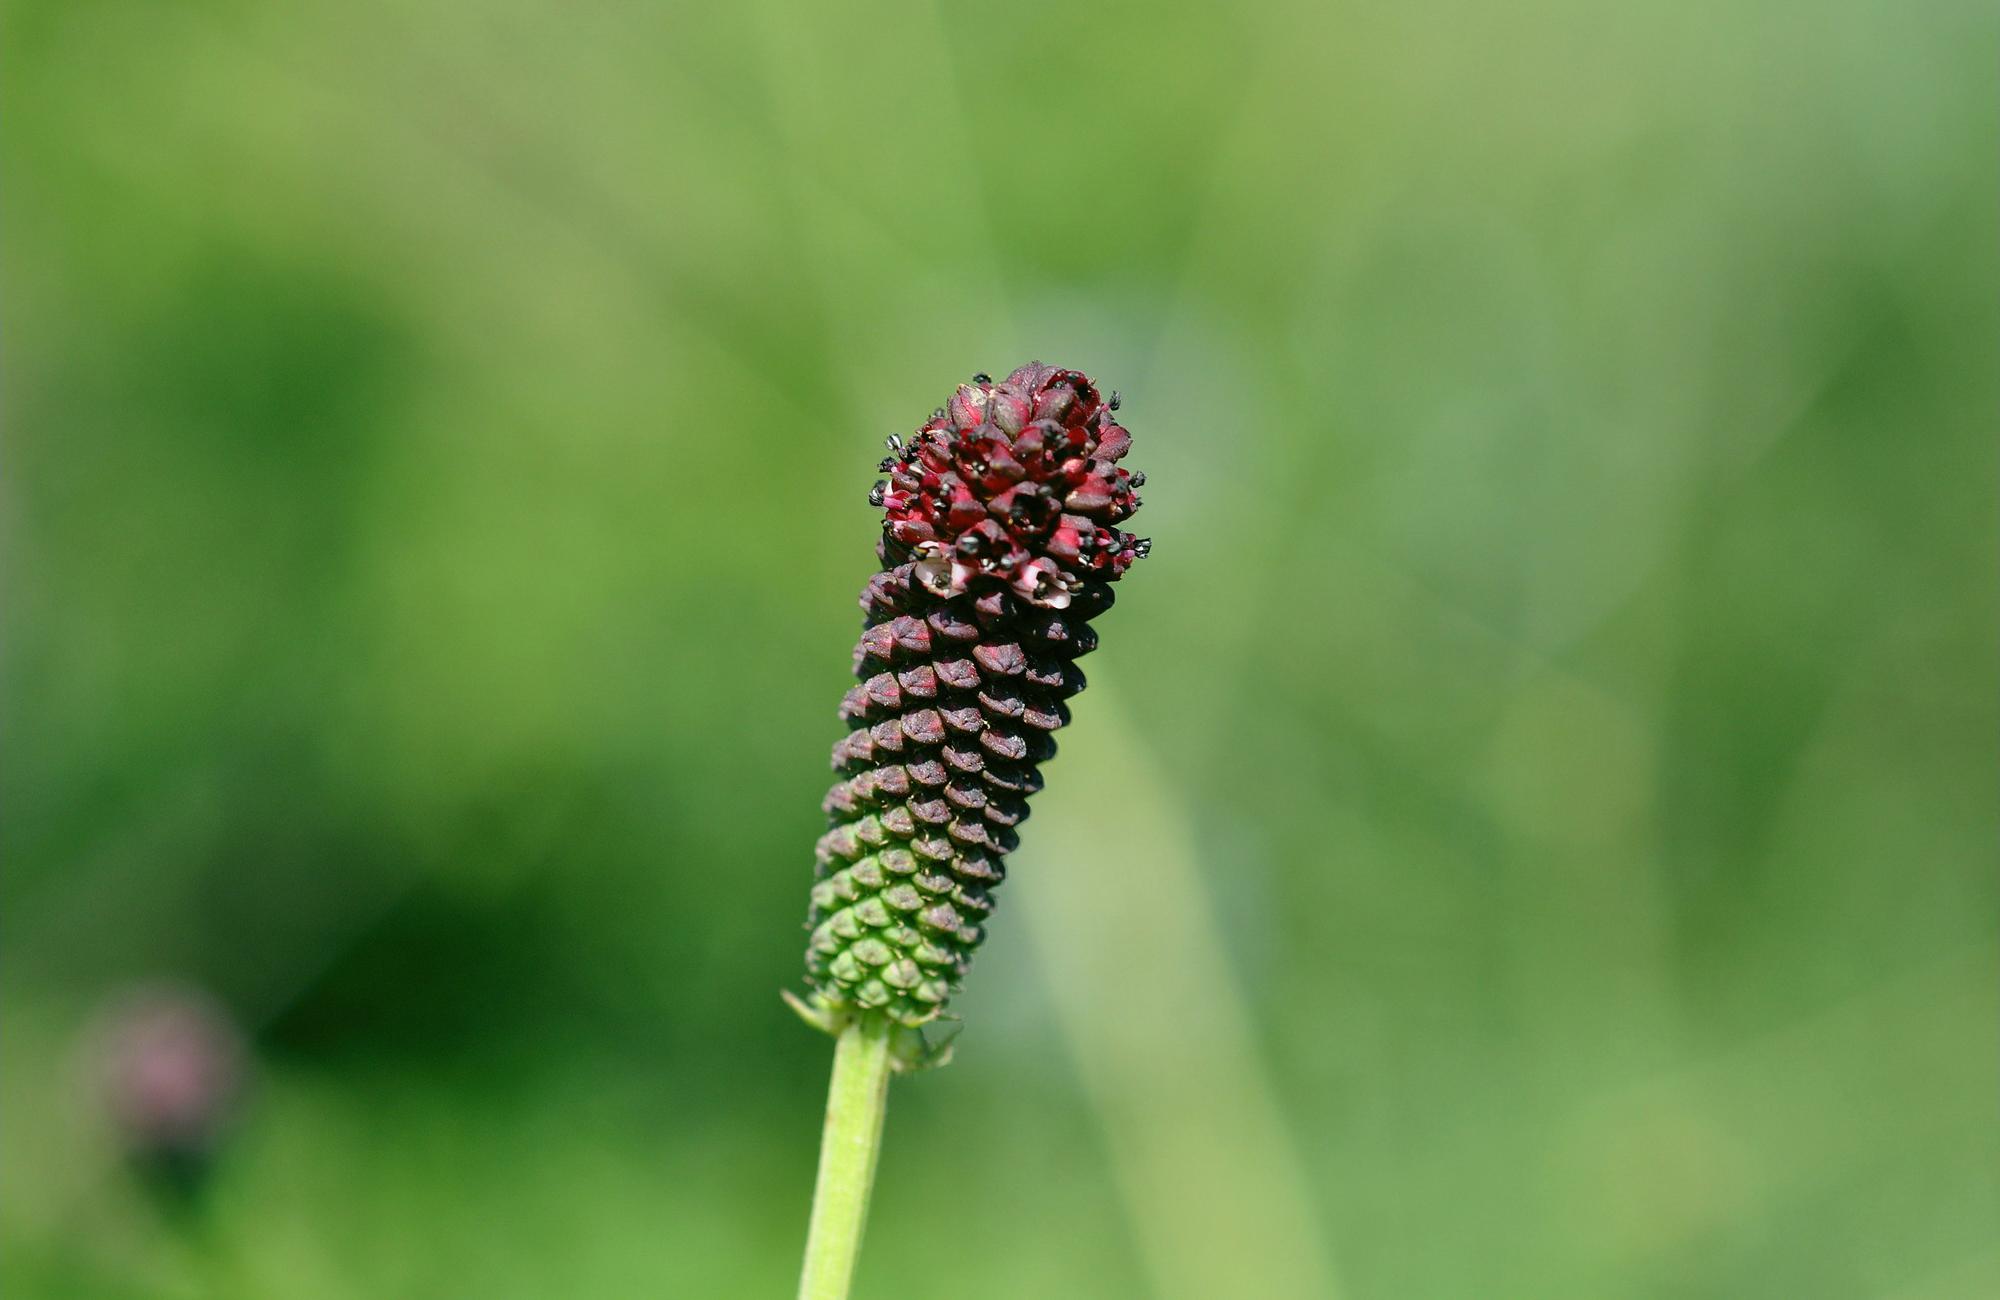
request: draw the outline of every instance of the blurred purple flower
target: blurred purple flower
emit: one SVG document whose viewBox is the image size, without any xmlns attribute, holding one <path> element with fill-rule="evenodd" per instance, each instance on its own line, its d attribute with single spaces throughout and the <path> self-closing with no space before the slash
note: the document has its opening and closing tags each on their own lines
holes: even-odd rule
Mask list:
<svg viewBox="0 0 2000 1300">
<path fill-rule="evenodd" d="M 128 1156 L 143 1169 L 189 1184 L 204 1173 L 239 1109 L 247 1082 L 247 1054 L 243 1036 L 226 1009 L 209 994 L 188 984 L 146 984 L 115 996 L 105 1010 L 96 1036 L 98 1073 L 107 1114 Z"/>
</svg>

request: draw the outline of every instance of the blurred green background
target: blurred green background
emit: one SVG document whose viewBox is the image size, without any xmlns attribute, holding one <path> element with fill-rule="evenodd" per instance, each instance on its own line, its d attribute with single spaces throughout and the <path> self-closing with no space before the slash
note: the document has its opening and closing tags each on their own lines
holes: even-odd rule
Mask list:
<svg viewBox="0 0 2000 1300">
<path fill-rule="evenodd" d="M 802 1239 L 830 1046 L 784 1013 L 874 523 L 864 502 L 883 434 L 909 431 L 967 374 L 1046 358 L 1124 390 L 1156 551 L 1123 589 L 969 992 L 957 1064 L 897 1086 L 860 1294 L 872 1297 L 1882 1297 L 1943 1300 L 2000 1295 L 1994 582 L 2000 14 L 1989 3 L 884 4 L 8 0 L 2 5 L 7 609 L 1 1288 L 25 1297 L 786 1296 Z M 105 1117 L 92 1044 L 120 991 L 166 977 L 210 990 L 248 1034 L 255 1084 L 199 1195 L 175 1198 L 133 1177 Z"/>
</svg>

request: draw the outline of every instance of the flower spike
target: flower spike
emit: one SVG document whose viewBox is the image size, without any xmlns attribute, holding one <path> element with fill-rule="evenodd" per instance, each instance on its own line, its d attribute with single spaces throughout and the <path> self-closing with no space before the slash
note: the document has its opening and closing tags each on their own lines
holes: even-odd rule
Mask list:
<svg viewBox="0 0 2000 1300">
<path fill-rule="evenodd" d="M 1073 662 L 1097 645 L 1090 621 L 1113 604 L 1112 586 L 1151 546 L 1118 527 L 1139 507 L 1135 489 L 1145 480 L 1120 466 L 1131 436 L 1114 418 L 1119 398 L 1105 399 L 1084 373 L 1035 363 L 998 380 L 977 374 L 908 439 L 892 436 L 868 501 L 885 512 L 878 554 L 882 566 L 861 592 L 865 629 L 854 653 L 855 686 L 839 711 L 850 730 L 832 749 L 838 780 L 823 802 L 831 827 L 818 843 L 806 960 L 809 1002 L 788 998 L 808 1021 L 833 1032 L 865 1011 L 912 1031 L 938 1018 L 966 975 L 1033 794 L 1084 677 Z"/>
</svg>

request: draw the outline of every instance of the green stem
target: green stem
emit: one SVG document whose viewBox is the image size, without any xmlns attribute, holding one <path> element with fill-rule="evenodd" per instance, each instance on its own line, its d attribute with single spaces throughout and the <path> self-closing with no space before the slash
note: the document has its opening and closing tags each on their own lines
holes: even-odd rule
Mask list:
<svg viewBox="0 0 2000 1300">
<path fill-rule="evenodd" d="M 846 1300 L 860 1248 L 881 1140 L 892 1061 L 890 1025 L 877 1016 L 865 1016 L 842 1027 L 836 1044 L 810 1228 L 799 1294 L 800 1300 Z"/>
</svg>

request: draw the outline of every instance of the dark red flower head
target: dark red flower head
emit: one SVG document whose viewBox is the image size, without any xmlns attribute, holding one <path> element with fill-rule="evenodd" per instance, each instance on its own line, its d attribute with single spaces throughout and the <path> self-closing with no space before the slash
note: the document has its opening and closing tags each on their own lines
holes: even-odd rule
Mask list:
<svg viewBox="0 0 2000 1300">
<path fill-rule="evenodd" d="M 908 550 L 918 582 L 940 598 L 958 595 L 979 586 L 1004 585 L 1031 604 L 1061 610 L 1086 580 L 1115 581 L 1148 546 L 1116 526 L 1136 511 L 1142 478 L 1116 465 L 1130 447 L 1130 434 L 1114 420 L 1115 399 L 1107 401 L 1081 372 L 1034 364 L 1021 367 L 996 384 L 983 376 L 959 387 L 948 403 L 907 442 L 891 438 L 892 455 L 881 466 L 891 477 L 877 488 L 876 501 L 886 508 L 886 536 Z"/>
<path fill-rule="evenodd" d="M 832 749 L 838 779 L 823 802 L 830 828 L 817 844 L 806 962 L 811 1001 L 796 1003 L 815 1024 L 833 1029 L 846 1017 L 874 1013 L 912 1030 L 938 1017 L 970 966 L 1029 803 L 1085 678 L 1074 662 L 1098 644 L 1091 621 L 1113 605 L 1113 583 L 1148 546 L 1117 527 L 1136 510 L 1142 478 L 1117 466 L 1131 439 L 1083 373 L 1036 364 L 1020 368 L 999 383 L 976 375 L 908 441 L 893 437 L 871 500 L 887 510 L 878 551 L 882 566 L 860 593 L 865 628 L 852 658 L 859 684 L 846 693 L 839 714 L 850 730 Z"/>
</svg>

